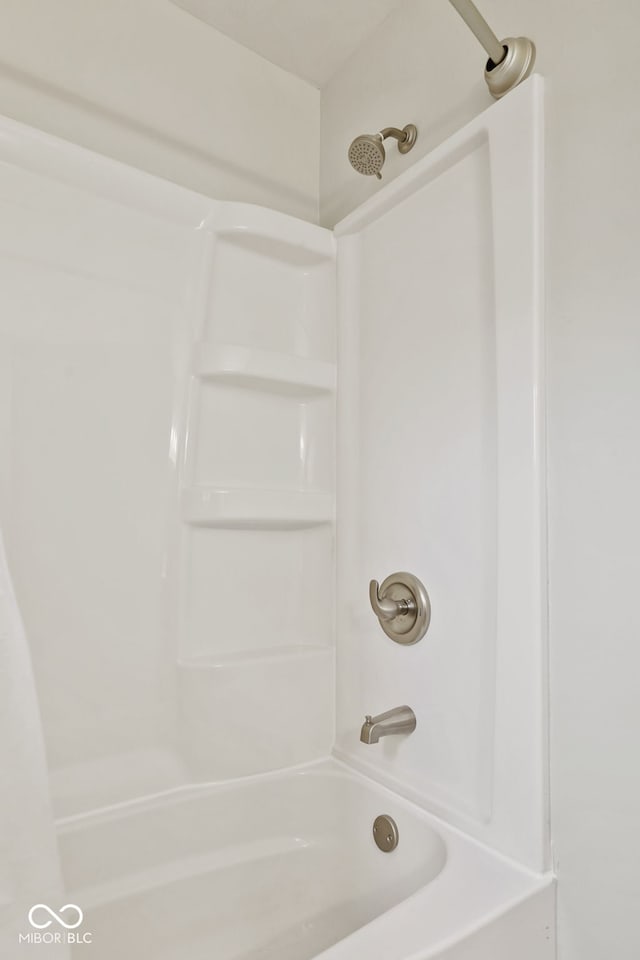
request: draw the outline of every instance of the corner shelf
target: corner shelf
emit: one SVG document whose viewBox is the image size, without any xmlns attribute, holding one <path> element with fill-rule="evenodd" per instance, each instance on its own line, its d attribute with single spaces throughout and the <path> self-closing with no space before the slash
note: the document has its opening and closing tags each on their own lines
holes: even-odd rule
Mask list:
<svg viewBox="0 0 640 960">
<path fill-rule="evenodd" d="M 336 385 L 336 365 L 326 362 L 292 355 L 229 344 L 215 344 L 200 342 L 194 349 L 192 368 L 194 375 L 204 379 L 210 379 L 248 388 L 300 396 L 323 394 L 334 392 Z"/>
<path fill-rule="evenodd" d="M 307 659 L 311 657 L 324 657 L 333 655 L 334 647 L 327 645 L 296 644 L 262 649 L 248 649 L 235 652 L 201 654 L 180 659 L 178 665 L 182 670 L 193 669 L 200 670 L 215 669 L 234 666 L 241 666 L 265 661 L 272 662 L 284 660 L 292 660 Z"/>
<path fill-rule="evenodd" d="M 188 524 L 215 528 L 267 530 L 288 530 L 303 529 L 331 524 L 333 520 L 333 499 L 328 493 L 205 486 L 194 486 L 184 489 L 181 496 L 182 521 Z"/>
<path fill-rule="evenodd" d="M 306 267 L 335 262 L 336 252 L 336 242 L 332 231 L 285 214 L 254 205 L 233 201 L 223 201 L 218 204 L 209 224 L 217 236 L 244 248 L 298 266 Z"/>
</svg>

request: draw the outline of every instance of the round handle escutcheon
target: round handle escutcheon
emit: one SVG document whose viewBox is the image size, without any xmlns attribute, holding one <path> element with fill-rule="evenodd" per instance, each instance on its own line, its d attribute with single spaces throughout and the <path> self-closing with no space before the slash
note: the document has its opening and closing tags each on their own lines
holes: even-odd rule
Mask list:
<svg viewBox="0 0 640 960">
<path fill-rule="evenodd" d="M 384 632 L 397 643 L 408 645 L 418 642 L 426 633 L 431 620 L 431 606 L 429 597 L 425 587 L 418 578 L 408 572 L 399 572 L 388 576 L 380 586 L 377 581 L 372 580 L 369 586 L 370 602 Z"/>
</svg>

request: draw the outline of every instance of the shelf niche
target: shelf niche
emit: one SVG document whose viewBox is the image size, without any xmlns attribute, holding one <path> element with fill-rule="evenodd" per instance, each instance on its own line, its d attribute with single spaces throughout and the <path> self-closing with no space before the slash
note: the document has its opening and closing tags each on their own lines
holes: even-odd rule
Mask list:
<svg viewBox="0 0 640 960">
<path fill-rule="evenodd" d="M 228 488 L 213 486 L 196 486 L 183 490 L 181 500 L 182 521 L 194 526 L 225 529 L 282 530 L 300 530 L 330 524 L 333 520 L 333 498 L 329 493 L 279 490 Z"/>
<path fill-rule="evenodd" d="M 336 365 L 322 361 L 273 351 L 245 347 L 233 344 L 221 344 L 201 342 L 196 345 L 193 356 L 192 369 L 194 375 L 204 380 L 210 380 L 251 389 L 279 393 L 301 398 L 335 392 L 336 383 Z"/>
</svg>

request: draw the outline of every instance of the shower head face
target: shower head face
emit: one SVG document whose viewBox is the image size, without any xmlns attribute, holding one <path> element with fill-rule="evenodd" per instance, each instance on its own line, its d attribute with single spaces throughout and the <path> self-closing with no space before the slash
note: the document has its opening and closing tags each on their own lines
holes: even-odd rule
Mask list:
<svg viewBox="0 0 640 960">
<path fill-rule="evenodd" d="M 353 140 L 349 148 L 348 157 L 353 168 L 359 173 L 366 176 L 376 176 L 381 180 L 381 170 L 384 164 L 386 155 L 381 134 L 375 135 L 362 135 Z"/>
</svg>

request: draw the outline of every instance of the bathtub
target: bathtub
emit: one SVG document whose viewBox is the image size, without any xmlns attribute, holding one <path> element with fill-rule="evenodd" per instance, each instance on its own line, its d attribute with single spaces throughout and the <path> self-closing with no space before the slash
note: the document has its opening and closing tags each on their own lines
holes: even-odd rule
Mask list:
<svg viewBox="0 0 640 960">
<path fill-rule="evenodd" d="M 435 957 L 451 960 L 550 960 L 554 954 L 550 921 L 553 911 L 553 886 L 549 878 L 533 875 L 479 845 L 398 796 L 332 759 L 286 771 L 218 784 L 191 786 L 59 822 L 58 836 L 68 899 L 82 908 L 84 941 L 72 948 L 72 956 L 104 960 L 308 960 L 424 960 Z M 373 819 L 382 812 L 396 820 L 400 842 L 390 854 L 379 851 L 372 837 Z"/>
</svg>

